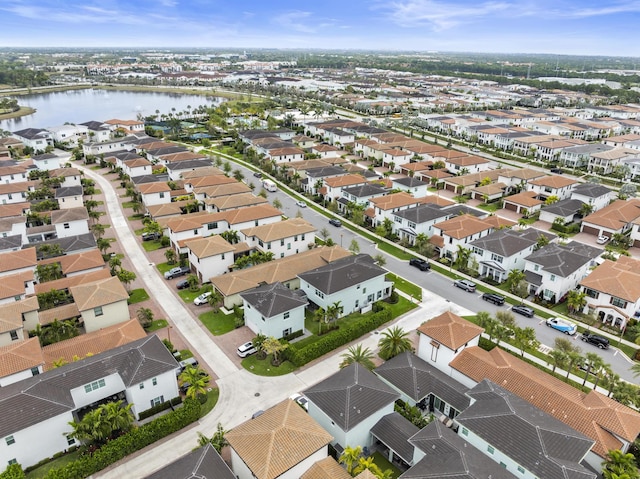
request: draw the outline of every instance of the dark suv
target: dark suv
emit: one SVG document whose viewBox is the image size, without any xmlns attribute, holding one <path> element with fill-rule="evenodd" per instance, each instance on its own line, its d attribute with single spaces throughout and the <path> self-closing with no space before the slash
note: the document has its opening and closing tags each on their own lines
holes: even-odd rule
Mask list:
<svg viewBox="0 0 640 479">
<path fill-rule="evenodd" d="M 485 293 L 482 295 L 482 299 L 486 301 L 491 302 L 497 305 L 502 306 L 505 302 L 505 297 L 497 294 L 491 293 Z"/>
<path fill-rule="evenodd" d="M 409 260 L 409 265 L 413 266 L 421 270 L 422 271 L 426 271 L 430 270 L 430 265 L 428 261 L 421 259 L 417 258 L 413 258 Z"/>
<path fill-rule="evenodd" d="M 512 307 L 512 311 L 514 312 L 525 316 L 531 318 L 533 317 L 535 313 L 533 309 L 528 307 L 521 304 L 519 305 L 515 305 Z"/>
<path fill-rule="evenodd" d="M 605 337 L 594 334 L 587 333 L 583 333 L 581 337 L 582 341 L 587 342 L 596 346 L 601 349 L 608 349 L 609 345 L 609 340 Z"/>
</svg>

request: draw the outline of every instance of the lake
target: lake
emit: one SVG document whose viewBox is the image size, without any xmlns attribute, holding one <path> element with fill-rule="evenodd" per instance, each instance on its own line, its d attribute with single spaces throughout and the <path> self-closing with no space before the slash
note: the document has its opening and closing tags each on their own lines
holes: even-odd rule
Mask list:
<svg viewBox="0 0 640 479">
<path fill-rule="evenodd" d="M 111 119 L 135 120 L 138 114 L 145 116 L 155 115 L 156 109 L 165 114 L 171 113 L 174 107 L 176 112 L 185 111 L 189 105 L 193 109 L 201 105 L 217 105 L 224 99 L 195 95 L 159 92 L 143 92 L 117 91 L 94 89 L 84 89 L 28 95 L 18 97 L 19 104 L 36 109 L 35 114 L 0 121 L 0 129 L 14 131 L 30 128 L 43 128 L 61 126 L 66 122 L 73 123 L 81 123 L 89 121 L 105 121 Z"/>
</svg>

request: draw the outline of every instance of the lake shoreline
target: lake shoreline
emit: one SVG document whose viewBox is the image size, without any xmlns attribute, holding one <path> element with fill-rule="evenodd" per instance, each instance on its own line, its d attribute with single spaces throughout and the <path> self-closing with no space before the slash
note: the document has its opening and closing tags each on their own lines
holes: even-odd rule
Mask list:
<svg viewBox="0 0 640 479">
<path fill-rule="evenodd" d="M 21 106 L 18 110 L 10 113 L 0 114 L 0 120 L 12 119 L 30 115 L 36 112 L 37 110 L 33 108 L 29 107 L 25 107 Z"/>
</svg>

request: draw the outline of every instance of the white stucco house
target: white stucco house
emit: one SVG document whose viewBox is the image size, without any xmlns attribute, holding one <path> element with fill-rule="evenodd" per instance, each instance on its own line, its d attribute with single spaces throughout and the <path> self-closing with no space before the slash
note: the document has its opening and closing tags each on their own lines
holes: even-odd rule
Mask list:
<svg viewBox="0 0 640 479">
<path fill-rule="evenodd" d="M 137 189 L 141 196 L 143 204 L 148 207 L 149 206 L 160 204 L 166 204 L 171 202 L 171 189 L 166 182 L 154 182 L 152 183 L 146 183 L 138 185 Z"/>
<path fill-rule="evenodd" d="M 305 310 L 308 300 L 301 290 L 291 290 L 279 282 L 263 285 L 241 294 L 243 302 L 245 323 L 256 335 L 261 334 L 267 337 L 282 338 L 294 332 L 304 330 Z"/>
<path fill-rule="evenodd" d="M 86 332 L 90 332 L 98 330 L 105 327 L 124 322 L 130 319 L 127 301 L 129 299 L 129 295 L 125 288 L 117 277 L 110 277 L 110 278 L 70 287 L 70 291 L 84 322 Z"/>
<path fill-rule="evenodd" d="M 85 234 L 89 232 L 89 217 L 85 206 L 51 211 L 51 224 L 54 226 L 57 237 L 61 238 Z"/>
<path fill-rule="evenodd" d="M 239 240 L 245 243 L 250 247 L 262 252 L 272 252 L 275 258 L 283 258 L 287 256 L 294 255 L 308 250 L 310 244 L 314 246 L 316 227 L 302 218 L 293 218 L 282 221 L 249 228 L 239 231 Z"/>
<path fill-rule="evenodd" d="M 209 282 L 210 278 L 221 275 L 229 271 L 229 267 L 234 263 L 234 252 L 236 248 L 219 235 L 213 235 L 208 237 L 191 239 L 185 242 L 185 246 L 188 252 L 188 258 L 193 272 L 197 275 L 200 282 L 205 283 Z"/>
</svg>

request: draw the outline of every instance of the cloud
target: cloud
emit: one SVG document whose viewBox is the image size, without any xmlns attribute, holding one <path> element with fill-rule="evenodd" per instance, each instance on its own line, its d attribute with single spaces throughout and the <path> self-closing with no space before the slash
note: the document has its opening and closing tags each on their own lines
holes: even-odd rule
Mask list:
<svg viewBox="0 0 640 479">
<path fill-rule="evenodd" d="M 169 8 L 175 7 L 179 3 L 175 0 L 158 0 L 158 2 L 161 6 Z"/>
<path fill-rule="evenodd" d="M 612 15 L 627 13 L 640 13 L 640 1 L 631 1 L 627 2 L 620 2 L 603 6 L 587 7 L 582 6 L 575 9 L 566 9 L 558 11 L 557 15 L 568 17 L 579 18 L 594 17 Z"/>
<path fill-rule="evenodd" d="M 515 8 L 512 4 L 502 1 L 490 1 L 482 3 L 472 4 L 447 3 L 434 0 L 407 0 L 403 1 L 394 1 L 379 5 L 375 8 L 390 11 L 390 19 L 395 23 L 404 27 L 411 27 L 430 26 L 437 31 L 448 29 L 461 24 L 471 22 Z"/>
<path fill-rule="evenodd" d="M 301 22 L 304 20 L 310 19 L 312 12 L 296 10 L 278 15 L 271 20 L 276 24 L 291 31 L 294 31 L 302 33 L 312 33 L 316 32 L 316 29 Z"/>
</svg>

